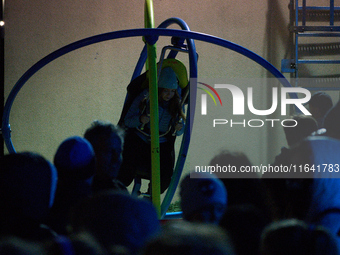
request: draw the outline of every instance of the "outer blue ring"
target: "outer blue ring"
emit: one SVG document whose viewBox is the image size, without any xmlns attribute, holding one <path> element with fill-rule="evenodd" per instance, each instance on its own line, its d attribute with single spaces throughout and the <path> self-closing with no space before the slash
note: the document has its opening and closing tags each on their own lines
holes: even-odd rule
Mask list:
<svg viewBox="0 0 340 255">
<path fill-rule="evenodd" d="M 77 49 L 93 44 L 105 41 L 122 38 L 145 36 L 174 36 L 202 41 L 218 45 L 229 49 L 239 53 L 247 57 L 261 65 L 279 79 L 283 86 L 290 87 L 291 85 L 281 72 L 265 59 L 251 51 L 243 47 L 229 41 L 213 36 L 205 34 L 189 31 L 171 29 L 156 28 L 152 29 L 136 29 L 116 31 L 90 37 L 74 42 L 55 51 L 45 57 L 32 66 L 31 68 L 27 70 L 14 86 L 7 99 L 4 109 L 4 114 L 2 124 L 2 130 L 6 145 L 10 153 L 15 152 L 13 145 L 10 138 L 9 123 L 9 114 L 15 98 L 19 91 L 30 77 L 43 67 L 57 58 Z"/>
<path fill-rule="evenodd" d="M 29 78 L 46 65 L 56 59 L 68 53 L 77 49 L 97 43 L 115 39 L 131 37 L 150 36 L 174 36 L 188 39 L 197 40 L 218 45 L 227 48 L 247 57 L 265 68 L 277 78 L 278 78 L 282 85 L 286 87 L 291 87 L 291 85 L 281 72 L 265 59 L 253 52 L 241 46 L 221 38 L 206 34 L 184 30 L 169 29 L 161 28 L 156 28 L 152 29 L 136 29 L 116 31 L 89 37 L 75 42 L 61 48 L 53 52 L 42 59 L 25 72 L 12 89 L 6 101 L 2 123 L 2 131 L 6 146 L 10 153 L 15 153 L 15 149 L 11 140 L 9 120 L 10 111 L 15 98 L 20 90 L 22 88 Z M 190 109 L 189 116 L 190 125 L 185 126 L 191 131 L 193 120 L 194 109 Z M 197 67 L 195 68 L 190 68 L 190 78 L 194 80 L 197 79 Z M 196 101 L 196 86 L 191 86 L 190 89 L 191 98 L 189 99 Z M 182 139 L 184 139 L 185 146 L 187 149 L 190 141 L 190 135 L 188 135 Z M 164 27 L 168 25 L 168 22 L 172 23 L 171 19 L 162 24 Z M 162 213 L 164 216 L 164 209 L 168 207 L 162 205 Z M 297 98 L 297 95 L 293 93 L 290 97 Z M 192 62 L 191 60 L 190 65 L 196 65 Z M 190 106 L 194 106 L 193 102 Z M 182 162 L 186 159 L 182 158 Z M 138 72 L 140 70 L 134 70 Z"/>
</svg>

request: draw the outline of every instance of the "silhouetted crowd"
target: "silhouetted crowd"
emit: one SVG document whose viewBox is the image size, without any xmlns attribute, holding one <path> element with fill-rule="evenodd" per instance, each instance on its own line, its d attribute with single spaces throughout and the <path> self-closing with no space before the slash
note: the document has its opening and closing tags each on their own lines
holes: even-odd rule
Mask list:
<svg viewBox="0 0 340 255">
<path fill-rule="evenodd" d="M 308 105 L 313 116 L 296 115 L 291 117 L 296 126 L 284 128 L 288 146 L 283 148 L 271 166 L 293 166 L 294 172 L 267 172 L 261 176 L 252 171 L 241 176 L 225 173 L 191 172 L 182 178 L 179 186 L 180 194 L 181 217 L 177 219 L 160 220 L 156 209 L 148 198 L 133 195 L 119 179 L 119 172 L 122 161 L 125 131 L 109 122 L 94 121 L 82 136 L 67 137 L 57 148 L 52 163 L 41 155 L 33 152 L 20 152 L 6 155 L 1 158 L 0 183 L 0 254 L 75 254 L 168 255 L 172 254 L 201 255 L 292 255 L 297 254 L 336 255 L 340 252 L 340 101 L 334 107 L 328 94 L 317 92 L 312 97 Z M 248 157 L 242 152 L 223 150 L 211 159 L 210 165 L 253 166 Z"/>
</svg>

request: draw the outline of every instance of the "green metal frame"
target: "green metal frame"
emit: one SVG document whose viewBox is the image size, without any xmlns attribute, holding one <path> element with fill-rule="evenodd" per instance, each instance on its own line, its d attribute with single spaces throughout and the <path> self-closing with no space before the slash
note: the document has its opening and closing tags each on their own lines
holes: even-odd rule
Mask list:
<svg viewBox="0 0 340 255">
<path fill-rule="evenodd" d="M 147 59 L 149 74 L 150 74 L 149 83 L 150 105 L 150 120 L 151 142 L 151 189 L 152 201 L 157 211 L 159 217 L 161 217 L 161 210 L 160 187 L 160 157 L 159 150 L 160 152 L 159 143 L 159 123 L 158 100 L 158 95 L 157 72 L 157 64 L 156 43 L 150 38 L 145 38 L 147 46 L 147 53 L 148 59 Z M 153 4 L 152 0 L 145 0 L 145 28 L 154 28 L 154 17 Z"/>
</svg>

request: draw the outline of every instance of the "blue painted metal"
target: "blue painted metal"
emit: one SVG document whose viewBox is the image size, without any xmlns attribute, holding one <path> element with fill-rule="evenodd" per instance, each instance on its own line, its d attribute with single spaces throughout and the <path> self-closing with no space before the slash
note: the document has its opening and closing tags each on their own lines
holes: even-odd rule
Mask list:
<svg viewBox="0 0 340 255">
<path fill-rule="evenodd" d="M 134 79 L 140 75 L 145 64 L 147 57 L 147 52 L 146 47 L 145 45 L 140 55 L 140 57 L 138 61 L 131 79 L 132 80 Z M 170 26 L 171 25 L 176 24 L 180 26 L 182 30 L 190 31 L 190 28 L 182 19 L 174 17 L 176 18 L 170 18 L 161 23 L 158 27 L 159 28 L 166 28 Z M 195 47 L 193 40 L 187 37 L 187 41 L 189 50 L 193 50 Z M 175 58 L 177 51 L 176 53 L 172 52 L 174 53 L 169 53 L 168 59 L 169 58 Z"/>
<path fill-rule="evenodd" d="M 306 10 L 319 11 L 330 11 L 331 9 L 330 7 L 326 6 L 306 6 Z M 338 6 L 334 6 L 334 3 L 332 9 L 335 8 L 333 9 L 337 11 L 340 10 L 340 7 Z M 303 8 L 304 7 L 300 6 L 298 8 L 299 12 L 301 10 L 303 10 Z"/>
<path fill-rule="evenodd" d="M 298 67 L 299 69 L 298 62 L 298 36 L 299 35 L 295 34 L 295 46 L 294 44 L 295 50 L 295 67 L 294 65 L 295 71 L 295 77 L 297 80 L 298 76 Z M 295 26 L 298 26 L 299 23 L 298 12 L 299 7 L 298 0 L 295 0 L 295 11 L 296 9 L 295 16 Z M 295 85 L 297 86 L 297 82 Z"/>
<path fill-rule="evenodd" d="M 173 212 L 171 213 L 167 213 L 164 217 L 163 219 L 168 220 L 175 219 L 179 219 L 183 218 L 182 212 Z"/>
<path fill-rule="evenodd" d="M 284 73 L 294 73 L 295 71 L 295 67 L 294 69 L 295 64 L 295 60 L 293 59 L 282 59 L 281 62 L 281 72 Z"/>
<path fill-rule="evenodd" d="M 187 153 L 189 147 L 194 116 L 196 98 L 197 78 L 197 57 L 195 44 L 193 39 L 186 38 L 189 54 L 189 70 L 190 84 L 189 95 L 194 95 L 194 97 L 190 96 L 189 100 L 187 117 L 186 122 L 190 124 L 185 126 L 185 131 L 183 135 L 181 147 L 178 156 L 171 181 L 162 203 L 161 208 L 161 216 L 164 217 L 169 206 L 172 200 L 180 180 L 181 175 L 183 170 L 186 159 Z M 182 30 L 190 31 L 189 27 L 182 19 L 176 18 L 170 18 L 161 23 L 158 28 L 166 28 L 172 24 L 176 24 L 180 26 Z M 178 52 L 173 50 L 169 52 L 168 58 L 175 58 Z"/>
<path fill-rule="evenodd" d="M 340 37 L 340 33 L 337 32 L 340 32 L 340 27 L 332 27 L 334 28 L 328 27 L 324 27 L 324 30 L 322 31 L 329 31 L 328 33 L 326 32 L 318 33 L 312 31 L 317 31 L 312 28 L 314 27 L 307 27 L 309 28 L 304 31 L 310 31 L 314 33 L 298 33 L 298 36 L 301 37 Z M 317 29 L 316 26 L 315 29 Z M 335 32 L 337 33 L 334 33 Z"/>
<path fill-rule="evenodd" d="M 340 60 L 336 60 L 322 59 L 301 59 L 303 60 L 298 60 L 298 63 L 305 64 L 340 64 Z"/>
<path fill-rule="evenodd" d="M 306 0 L 303 0 L 302 13 L 303 11 L 302 20 L 302 25 L 305 26 L 306 24 Z M 295 1 L 298 2 L 298 0 Z"/>
<path fill-rule="evenodd" d="M 299 60 L 299 37 L 340 37 L 340 26 L 334 26 L 334 12 L 340 10 L 340 6 L 334 6 L 334 0 L 329 0 L 329 6 L 307 6 L 307 0 L 302 0 L 302 4 L 300 6 L 298 0 L 291 0 L 291 3 L 295 1 L 295 22 L 294 26 L 295 38 L 295 42 L 294 49 L 295 47 L 294 59 L 295 63 L 294 68 L 294 72 L 295 78 L 300 78 L 299 77 L 299 64 L 338 64 L 340 60 L 330 61 L 332 60 Z M 311 11 L 315 12 L 320 11 L 329 11 L 329 25 L 323 26 L 311 26 L 307 25 L 306 19 L 308 14 L 307 11 Z M 301 24 L 299 24 L 299 11 L 302 12 Z M 298 85 L 298 80 L 296 79 L 296 87 Z"/>
<path fill-rule="evenodd" d="M 335 9 L 334 4 L 334 0 L 330 0 L 330 26 L 333 26 L 334 24 L 334 7 Z"/>
</svg>

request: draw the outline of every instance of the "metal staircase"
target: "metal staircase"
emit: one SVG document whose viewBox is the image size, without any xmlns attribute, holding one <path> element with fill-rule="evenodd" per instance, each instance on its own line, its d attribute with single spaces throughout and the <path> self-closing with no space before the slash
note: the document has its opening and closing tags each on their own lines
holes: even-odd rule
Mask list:
<svg viewBox="0 0 340 255">
<path fill-rule="evenodd" d="M 281 63 L 281 71 L 284 73 L 291 73 L 296 86 L 305 87 L 311 90 L 340 90 L 340 6 L 335 6 L 334 0 L 314 1 L 309 0 L 307 6 L 307 0 L 291 0 L 289 6 L 291 19 L 289 28 L 293 36 L 293 59 L 283 59 Z M 325 6 L 316 6 L 315 3 L 328 4 Z M 321 70 L 326 70 L 324 73 L 320 74 Z M 302 78 L 310 78 L 308 79 L 300 79 Z"/>
</svg>

